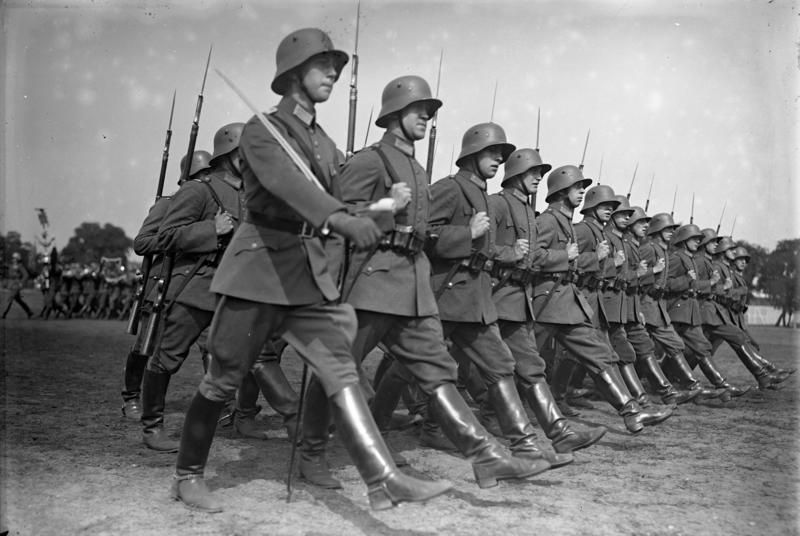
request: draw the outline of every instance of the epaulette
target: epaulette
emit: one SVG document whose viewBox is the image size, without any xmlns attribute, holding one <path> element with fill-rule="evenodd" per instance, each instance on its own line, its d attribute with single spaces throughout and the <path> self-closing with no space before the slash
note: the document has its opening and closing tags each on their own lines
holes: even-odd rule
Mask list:
<svg viewBox="0 0 800 536">
<path fill-rule="evenodd" d="M 196 182 L 205 183 L 210 183 L 211 181 L 210 174 L 204 176 L 200 178 L 189 179 Z"/>
</svg>

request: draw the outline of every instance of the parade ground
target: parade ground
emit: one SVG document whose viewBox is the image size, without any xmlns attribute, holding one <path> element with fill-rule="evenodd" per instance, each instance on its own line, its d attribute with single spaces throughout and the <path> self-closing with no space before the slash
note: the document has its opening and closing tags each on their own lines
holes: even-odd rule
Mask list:
<svg viewBox="0 0 800 536">
<path fill-rule="evenodd" d="M 584 410 L 576 422 L 606 425 L 610 432 L 595 446 L 576 453 L 576 463 L 538 475 L 526 483 L 501 483 L 497 488 L 478 489 L 469 463 L 461 457 L 417 446 L 415 429 L 391 433 L 387 440 L 411 462 L 410 472 L 424 478 L 444 478 L 454 482 L 455 490 L 426 504 L 413 504 L 378 512 L 370 511 L 364 485 L 341 445 L 334 440 L 329 461 L 345 489 L 331 492 L 296 481 L 291 503 L 287 503 L 286 481 L 291 447 L 276 415 L 266 407 L 257 418 L 272 431 L 267 441 L 240 439 L 229 426 L 218 429 L 206 472 L 210 487 L 224 504 L 225 512 L 212 515 L 190 511 L 168 496 L 176 455 L 150 451 L 142 445 L 140 425 L 124 420 L 120 412 L 122 365 L 133 338 L 125 333 L 125 323 L 117 320 L 29 320 L 16 306 L 0 326 L 2 353 L 2 465 L 0 507 L 0 531 L 13 535 L 475 535 L 798 535 L 798 375 L 792 376 L 779 391 L 754 391 L 731 403 L 683 404 L 669 420 L 634 437 L 625 431 L 622 420 L 607 403 L 596 401 L 594 410 Z M 199 354 L 192 354 L 170 384 L 165 425 L 173 436 L 179 436 L 183 417 L 203 372 Z M 800 367 L 800 330 L 757 326 L 752 330 L 765 356 L 781 367 Z M 737 386 L 756 383 L 727 346 L 715 356 L 724 374 Z M 299 391 L 301 362 L 289 351 L 283 360 L 287 376 Z M 38 312 L 38 293 L 30 291 L 24 295 Z M 374 357 L 366 363 L 369 370 L 377 365 Z"/>
</svg>

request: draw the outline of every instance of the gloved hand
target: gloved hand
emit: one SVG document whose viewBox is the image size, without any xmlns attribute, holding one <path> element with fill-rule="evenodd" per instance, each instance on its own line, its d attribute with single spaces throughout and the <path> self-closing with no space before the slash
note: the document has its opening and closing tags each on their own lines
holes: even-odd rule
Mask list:
<svg viewBox="0 0 800 536">
<path fill-rule="evenodd" d="M 383 234 L 374 221 L 369 218 L 354 217 L 344 212 L 335 212 L 328 217 L 327 224 L 330 229 L 348 239 L 354 244 L 357 249 L 367 249 L 376 244 L 382 238 Z"/>
</svg>

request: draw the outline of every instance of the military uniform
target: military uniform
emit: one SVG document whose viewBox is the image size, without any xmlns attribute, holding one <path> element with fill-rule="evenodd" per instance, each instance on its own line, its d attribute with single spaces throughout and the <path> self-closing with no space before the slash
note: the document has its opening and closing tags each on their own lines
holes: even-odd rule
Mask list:
<svg viewBox="0 0 800 536">
<path fill-rule="evenodd" d="M 12 293 L 7 306 L 3 313 L 2 318 L 6 318 L 14 302 L 18 303 L 26 313 L 29 319 L 33 316 L 33 312 L 24 300 L 22 296 L 22 290 L 30 277 L 28 270 L 17 258 L 18 254 L 15 253 L 14 261 L 8 267 L 8 273 L 7 278 L 9 282 L 9 287 Z"/>
</svg>

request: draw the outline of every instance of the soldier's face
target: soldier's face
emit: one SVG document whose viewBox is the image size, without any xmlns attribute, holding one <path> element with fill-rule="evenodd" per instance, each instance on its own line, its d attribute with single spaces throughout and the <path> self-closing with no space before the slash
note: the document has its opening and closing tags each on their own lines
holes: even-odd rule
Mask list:
<svg viewBox="0 0 800 536">
<path fill-rule="evenodd" d="M 687 250 L 693 253 L 697 251 L 698 249 L 700 240 L 696 237 L 692 237 L 688 239 L 685 242 Z"/>
<path fill-rule="evenodd" d="M 337 73 L 334 60 L 331 55 L 321 54 L 311 58 L 302 65 L 300 77 L 302 85 L 311 100 L 315 103 L 319 103 L 327 101 L 331 94 L 333 86 L 337 78 Z"/>
<path fill-rule="evenodd" d="M 746 267 L 748 261 L 744 258 L 739 258 L 734 261 L 735 268 L 739 271 L 743 271 Z"/>
<path fill-rule="evenodd" d="M 577 183 L 570 187 L 567 193 L 567 199 L 572 207 L 578 207 L 583 201 L 585 189 L 582 183 Z"/>
<path fill-rule="evenodd" d="M 602 203 L 595 208 L 595 214 L 598 221 L 605 223 L 609 221 L 612 213 L 616 205 L 612 203 Z"/>
<path fill-rule="evenodd" d="M 672 228 L 667 228 L 663 230 L 660 232 L 662 240 L 666 243 L 669 243 L 674 233 L 674 229 Z"/>
<path fill-rule="evenodd" d="M 477 153 L 476 158 L 476 162 L 478 170 L 482 177 L 486 179 L 489 179 L 495 176 L 500 166 L 503 162 L 503 157 L 501 149 L 499 146 L 490 146 Z"/>
<path fill-rule="evenodd" d="M 635 222 L 631 228 L 632 233 L 638 238 L 644 238 L 647 228 L 648 224 L 645 220 L 640 220 Z"/>
<path fill-rule="evenodd" d="M 401 115 L 401 122 L 405 133 L 410 137 L 411 141 L 421 140 L 425 137 L 427 129 L 427 123 L 430 119 L 430 115 L 427 106 L 421 102 L 417 102 L 409 105 L 402 110 Z"/>
<path fill-rule="evenodd" d="M 725 257 L 731 261 L 735 261 L 735 255 L 734 248 L 729 248 L 731 249 L 726 250 L 724 254 L 725 254 Z"/>
<path fill-rule="evenodd" d="M 717 242 L 713 239 L 712 241 L 705 244 L 705 250 L 708 254 L 713 255 L 716 253 L 717 246 Z"/>
<path fill-rule="evenodd" d="M 527 171 L 522 175 L 522 183 L 525 190 L 527 194 L 535 194 L 538 190 L 538 186 L 542 179 L 541 173 L 539 169 L 534 168 Z"/>
<path fill-rule="evenodd" d="M 620 229 L 624 229 L 627 227 L 629 218 L 631 213 L 625 212 L 620 212 L 613 215 L 613 219 L 616 226 Z"/>
</svg>

